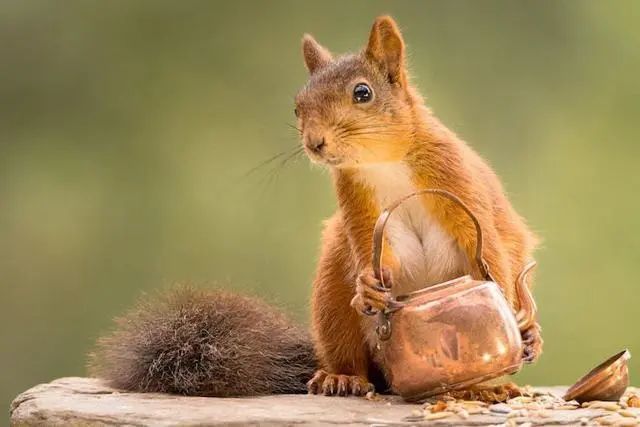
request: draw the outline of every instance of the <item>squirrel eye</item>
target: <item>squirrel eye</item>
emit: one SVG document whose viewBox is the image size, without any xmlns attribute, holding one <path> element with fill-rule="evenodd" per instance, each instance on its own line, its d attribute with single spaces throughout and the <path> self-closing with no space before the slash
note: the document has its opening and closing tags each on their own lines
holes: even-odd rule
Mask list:
<svg viewBox="0 0 640 427">
<path fill-rule="evenodd" d="M 353 91 L 353 96 L 354 102 L 359 103 L 365 103 L 370 101 L 373 93 L 371 89 L 367 84 L 363 83 L 358 83 L 355 87 Z"/>
<path fill-rule="evenodd" d="M 299 112 L 297 108 L 294 108 L 294 113 L 296 117 L 299 117 Z"/>
</svg>

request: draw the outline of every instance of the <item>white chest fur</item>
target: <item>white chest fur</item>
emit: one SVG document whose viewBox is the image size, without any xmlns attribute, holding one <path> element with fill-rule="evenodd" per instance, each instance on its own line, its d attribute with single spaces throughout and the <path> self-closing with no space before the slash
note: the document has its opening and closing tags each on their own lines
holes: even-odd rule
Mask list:
<svg viewBox="0 0 640 427">
<path fill-rule="evenodd" d="M 463 252 L 454 240 L 428 211 L 419 196 L 408 200 L 393 212 L 387 224 L 385 235 L 400 266 L 400 271 L 394 271 L 394 283 L 393 294 L 397 295 L 409 292 L 459 276 L 468 270 L 468 263 Z M 410 168 L 402 163 L 390 163 L 363 167 L 358 171 L 361 181 L 373 190 L 378 204 L 381 211 L 393 201 L 418 189 L 413 181 Z"/>
</svg>

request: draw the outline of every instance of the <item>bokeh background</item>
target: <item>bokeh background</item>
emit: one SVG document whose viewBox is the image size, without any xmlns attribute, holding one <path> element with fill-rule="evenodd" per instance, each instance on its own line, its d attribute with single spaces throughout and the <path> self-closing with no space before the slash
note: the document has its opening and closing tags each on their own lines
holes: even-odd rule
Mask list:
<svg viewBox="0 0 640 427">
<path fill-rule="evenodd" d="M 640 2 L 630 1 L 334 1 L 47 1 L 5 0 L 0 3 L 0 367 L 0 404 L 6 407 L 16 394 L 37 383 L 63 376 L 84 374 L 85 355 L 98 335 L 141 294 L 179 282 L 212 283 L 252 292 L 284 305 L 300 322 L 307 322 L 310 283 L 319 246 L 320 222 L 332 213 L 335 203 L 328 174 L 301 158 L 275 162 L 246 174 L 265 159 L 298 145 L 293 123 L 293 97 L 306 78 L 299 47 L 301 35 L 308 31 L 337 53 L 361 48 L 375 16 L 389 12 L 398 19 L 408 43 L 414 80 L 438 115 L 490 161 L 503 179 L 514 204 L 544 239 L 535 289 L 546 346 L 539 364 L 525 369 L 518 379 L 531 384 L 567 384 L 622 347 L 640 352 L 638 325 L 640 245 L 640 82 Z M 631 360 L 632 381 L 640 383 L 640 360 Z"/>
</svg>

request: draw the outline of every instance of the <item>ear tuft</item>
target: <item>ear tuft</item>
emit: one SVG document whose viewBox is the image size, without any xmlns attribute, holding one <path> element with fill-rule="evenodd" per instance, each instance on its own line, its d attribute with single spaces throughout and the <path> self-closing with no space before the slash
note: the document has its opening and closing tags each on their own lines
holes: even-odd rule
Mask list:
<svg viewBox="0 0 640 427">
<path fill-rule="evenodd" d="M 372 27 L 365 53 L 368 58 L 379 66 L 383 71 L 387 73 L 390 83 L 397 83 L 404 88 L 406 84 L 405 55 L 405 45 L 399 29 L 395 21 L 389 16 L 380 16 L 375 21 Z"/>
<path fill-rule="evenodd" d="M 303 55 L 306 67 L 311 75 L 312 74 L 332 61 L 332 55 L 327 49 L 322 46 L 309 34 L 304 34 L 302 42 Z"/>
</svg>

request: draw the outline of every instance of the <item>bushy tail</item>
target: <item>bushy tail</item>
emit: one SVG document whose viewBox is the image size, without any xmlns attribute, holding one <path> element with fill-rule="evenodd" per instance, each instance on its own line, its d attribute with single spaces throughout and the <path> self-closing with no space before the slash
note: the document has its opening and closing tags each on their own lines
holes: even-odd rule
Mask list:
<svg viewBox="0 0 640 427">
<path fill-rule="evenodd" d="M 310 338 L 305 331 L 293 325 L 283 313 L 260 300 L 220 290 L 204 290 L 181 286 L 159 296 L 142 298 L 132 310 L 116 320 L 116 328 L 112 333 L 99 339 L 94 352 L 90 354 L 89 369 L 91 375 L 105 379 L 114 387 L 132 391 L 173 393 L 198 396 L 241 396 L 306 392 L 305 383 L 312 376 L 316 363 Z"/>
</svg>

